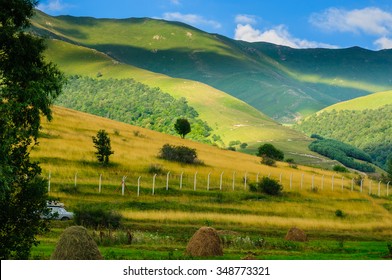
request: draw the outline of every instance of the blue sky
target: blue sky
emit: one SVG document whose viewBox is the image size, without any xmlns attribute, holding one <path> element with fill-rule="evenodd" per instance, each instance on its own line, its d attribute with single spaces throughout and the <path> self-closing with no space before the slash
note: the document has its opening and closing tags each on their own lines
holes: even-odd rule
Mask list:
<svg viewBox="0 0 392 280">
<path fill-rule="evenodd" d="M 358 46 L 373 50 L 392 48 L 392 0 L 347 0 L 343 1 L 311 0 L 187 0 L 111 0 L 107 1 L 87 0 L 41 0 L 38 8 L 51 15 L 89 16 L 99 18 L 115 18 L 148 17 L 184 22 L 207 32 L 221 34 L 231 38 L 253 42 L 258 41 L 264 41 L 296 48 L 312 48 L 316 47 L 339 48 Z"/>
</svg>

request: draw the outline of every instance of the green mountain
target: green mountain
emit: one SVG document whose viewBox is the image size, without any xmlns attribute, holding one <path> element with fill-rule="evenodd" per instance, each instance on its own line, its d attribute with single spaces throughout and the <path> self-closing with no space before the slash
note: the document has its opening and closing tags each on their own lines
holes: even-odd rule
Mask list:
<svg viewBox="0 0 392 280">
<path fill-rule="evenodd" d="M 56 63 L 65 74 L 83 76 L 82 81 L 88 77 L 97 81 L 104 80 L 122 80 L 118 83 L 123 83 L 123 80 L 132 79 L 153 89 L 159 87 L 161 92 L 168 93 L 176 99 L 186 98 L 187 104 L 196 110 L 199 119 L 206 123 L 211 128 L 210 135 L 210 141 L 214 142 L 214 135 L 219 136 L 226 147 L 233 141 L 248 144 L 247 152 L 254 154 L 261 142 L 268 142 L 273 141 L 276 146 L 285 151 L 289 157 L 294 158 L 298 163 L 323 165 L 328 163 L 314 153 L 309 151 L 308 146 L 311 140 L 303 134 L 279 124 L 246 103 L 216 89 L 199 82 L 189 80 L 174 78 L 144 70 L 127 64 L 120 63 L 107 55 L 90 48 L 79 46 L 60 40 L 47 40 L 47 49 L 45 54 L 47 59 Z M 113 112 L 119 113 L 118 104 L 122 103 L 124 108 L 130 105 L 118 100 L 125 100 L 117 97 L 117 93 L 121 92 L 115 87 L 107 91 L 99 82 L 90 84 L 89 92 L 83 92 L 85 87 L 75 85 L 78 91 L 71 91 L 75 84 L 70 82 L 58 101 L 61 105 L 107 117 L 118 119 Z M 107 97 L 101 101 L 94 98 L 94 92 L 101 94 L 103 89 Z M 106 112 L 102 105 L 110 101 L 110 112 Z M 121 120 L 133 124 L 139 124 L 136 122 L 128 122 L 124 113 Z M 99 106 L 86 106 L 92 102 L 98 102 Z M 75 101 L 71 101 L 73 95 L 79 95 Z M 116 109 L 112 106 L 116 102 Z M 151 128 L 150 124 L 145 126 Z M 85 107 L 80 109 L 80 105 Z"/>
<path fill-rule="evenodd" d="M 308 134 L 318 134 L 324 137 L 336 139 L 346 143 L 351 144 L 363 150 L 369 154 L 377 165 L 384 168 L 388 156 L 392 156 L 392 127 L 391 123 L 392 115 L 392 91 L 387 91 L 373 94 L 333 105 L 305 119 L 293 127 Z"/>
<path fill-rule="evenodd" d="M 345 100 L 392 88 L 391 74 L 392 50 L 375 52 L 357 48 L 333 50 L 325 49 L 311 49 L 301 50 L 264 43 L 249 43 L 230 39 L 219 35 L 206 33 L 182 23 L 145 18 L 116 20 L 66 16 L 52 17 L 38 11 L 33 23 L 37 33 L 102 52 L 119 62 L 174 77 L 199 81 L 230 94 L 242 100 L 280 122 L 289 122 L 317 111 L 329 105 Z"/>
</svg>

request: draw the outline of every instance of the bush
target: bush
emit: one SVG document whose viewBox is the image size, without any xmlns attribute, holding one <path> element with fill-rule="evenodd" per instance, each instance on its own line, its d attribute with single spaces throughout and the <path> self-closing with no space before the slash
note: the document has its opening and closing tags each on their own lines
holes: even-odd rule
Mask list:
<svg viewBox="0 0 392 280">
<path fill-rule="evenodd" d="M 184 146 L 174 146 L 169 144 L 165 144 L 161 149 L 159 155 L 159 157 L 166 160 L 190 164 L 199 163 L 201 162 L 197 160 L 197 154 L 196 149 L 194 149 Z"/>
<path fill-rule="evenodd" d="M 75 223 L 83 226 L 96 229 L 103 228 L 117 229 L 120 228 L 122 216 L 121 215 L 110 210 L 105 209 L 98 205 L 87 205 L 85 204 L 77 206 L 74 212 L 75 216 Z"/>
<path fill-rule="evenodd" d="M 334 165 L 333 168 L 334 171 L 338 172 L 347 173 L 348 171 L 349 170 L 345 167 L 340 165 Z"/>
<path fill-rule="evenodd" d="M 335 211 L 335 216 L 341 218 L 343 218 L 345 216 L 342 210 L 339 209 Z"/>
<path fill-rule="evenodd" d="M 283 188 L 281 184 L 277 181 L 273 179 L 267 177 L 263 177 L 260 182 L 256 183 L 252 183 L 248 186 L 250 186 L 250 191 L 264 193 L 270 195 L 280 195 L 282 192 Z"/>
<path fill-rule="evenodd" d="M 261 162 L 263 164 L 270 166 L 276 166 L 276 161 L 273 159 L 269 157 L 265 156 L 263 156 Z"/>
<path fill-rule="evenodd" d="M 280 150 L 276 148 L 271 144 L 264 144 L 259 147 L 258 150 L 257 156 L 264 157 L 262 158 L 267 157 L 271 159 L 280 161 L 284 159 L 284 153 Z"/>
</svg>

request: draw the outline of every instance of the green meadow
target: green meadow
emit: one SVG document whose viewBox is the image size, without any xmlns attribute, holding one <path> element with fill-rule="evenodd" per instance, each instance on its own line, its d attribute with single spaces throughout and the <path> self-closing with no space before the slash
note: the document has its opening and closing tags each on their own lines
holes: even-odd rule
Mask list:
<svg viewBox="0 0 392 280">
<path fill-rule="evenodd" d="M 365 177 L 362 192 L 357 184 L 351 185 L 358 174 L 339 174 L 329 171 L 299 165 L 294 168 L 286 163 L 278 163 L 276 167 L 261 165 L 258 157 L 195 142 L 60 107 L 54 107 L 54 118 L 52 122 L 44 121 L 39 146 L 32 151 L 32 157 L 41 162 L 44 177 L 50 178 L 50 196 L 65 203 L 68 210 L 72 211 L 81 205 L 93 205 L 122 214 L 123 220 L 121 230 L 90 229 L 91 234 L 97 242 L 105 259 L 190 259 L 184 253 L 188 241 L 195 231 L 202 226 L 211 226 L 217 229 L 224 243 L 224 255 L 219 259 L 240 259 L 244 258 L 265 259 L 381 259 L 388 255 L 388 246 L 392 231 L 392 196 L 386 197 L 386 184 L 381 184 L 379 197 L 377 182 Z M 157 158 L 159 150 L 166 143 L 195 148 L 203 165 L 182 165 Z M 62 231 L 74 221 L 52 221 L 52 231 L 39 237 L 40 245 L 34 248 L 31 259 L 48 259 Z M 107 168 L 97 164 L 91 138 L 100 129 L 105 129 L 111 138 L 114 152 L 110 159 L 111 163 Z M 284 188 L 283 195 L 275 197 L 249 192 L 249 183 L 257 181 L 257 176 L 268 176 L 281 181 Z M 308 234 L 309 242 L 301 243 L 284 240 L 285 234 L 293 225 L 302 229 Z M 132 244 L 128 242 L 126 231 L 132 232 Z M 121 182 L 125 175 L 126 181 L 123 196 Z M 101 192 L 99 192 L 99 178 L 101 174 Z M 337 209 L 343 212 L 342 216 L 336 214 Z"/>
</svg>

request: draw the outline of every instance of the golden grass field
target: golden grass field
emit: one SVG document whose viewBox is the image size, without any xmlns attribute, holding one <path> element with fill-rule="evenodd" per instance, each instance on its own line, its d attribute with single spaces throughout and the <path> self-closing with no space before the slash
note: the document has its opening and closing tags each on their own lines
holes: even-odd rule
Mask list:
<svg viewBox="0 0 392 280">
<path fill-rule="evenodd" d="M 273 229 L 286 230 L 294 225 L 310 231 L 316 235 L 325 232 L 382 238 L 390 238 L 392 234 L 392 200 L 386 197 L 386 184 L 380 184 L 380 198 L 378 194 L 378 182 L 364 179 L 362 194 L 358 185 L 354 185 L 351 192 L 352 179 L 359 174 L 336 174 L 330 171 L 301 166 L 293 168 L 286 163 L 278 163 L 277 167 L 262 166 L 258 157 L 237 152 L 230 151 L 129 125 L 59 107 L 54 107 L 54 118 L 52 122 L 43 121 L 42 138 L 38 139 L 41 144 L 32 151 L 32 157 L 41 162 L 44 177 L 51 175 L 51 190 L 50 195 L 64 201 L 71 211 L 79 203 L 102 203 L 110 205 L 132 224 L 179 225 L 190 225 L 196 227 L 209 223 L 221 229 Z M 199 159 L 203 161 L 204 165 L 191 166 L 169 162 L 157 158 L 158 151 L 166 143 L 191 147 L 197 150 Z M 247 183 L 255 182 L 257 177 L 268 176 L 281 181 L 284 188 L 284 196 L 276 198 L 250 196 L 244 181 L 246 175 Z M 111 166 L 104 168 L 97 164 L 91 138 L 100 129 L 104 129 L 109 133 L 114 153 L 111 157 Z M 151 165 L 161 166 L 163 173 L 157 175 L 155 185 L 156 195 L 152 195 L 153 175 L 147 171 Z M 75 173 L 78 190 L 75 194 L 64 192 L 64 188 L 72 188 L 75 184 Z M 127 176 L 124 196 L 121 195 L 121 181 L 123 176 Z M 336 217 L 334 212 L 339 209 L 345 213 L 345 219 Z M 99 177 L 102 173 L 102 191 L 98 193 Z M 180 173 L 183 173 L 182 190 L 179 189 Z M 140 196 L 136 196 L 139 176 Z M 196 171 L 197 183 L 195 192 L 194 180 Z M 222 191 L 220 191 L 220 176 L 222 176 Z M 170 190 L 165 192 L 167 181 Z M 370 186 L 372 195 L 368 195 Z"/>
</svg>

